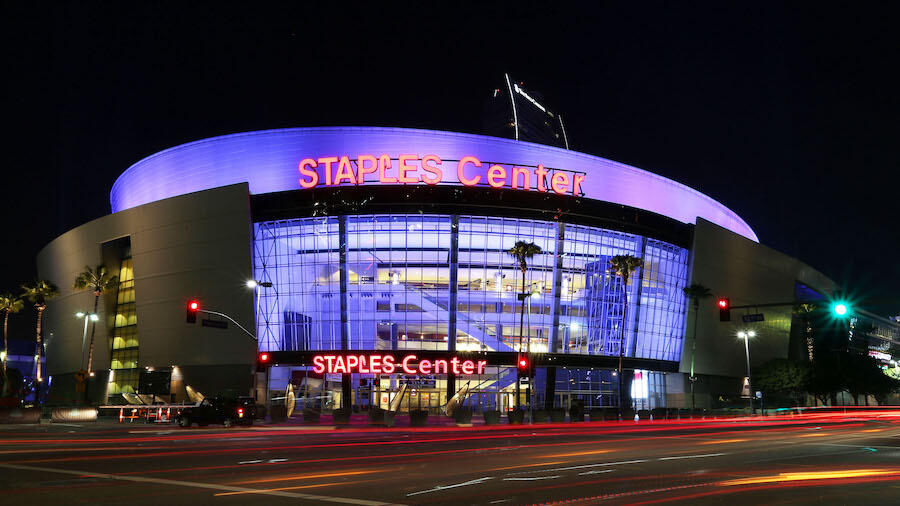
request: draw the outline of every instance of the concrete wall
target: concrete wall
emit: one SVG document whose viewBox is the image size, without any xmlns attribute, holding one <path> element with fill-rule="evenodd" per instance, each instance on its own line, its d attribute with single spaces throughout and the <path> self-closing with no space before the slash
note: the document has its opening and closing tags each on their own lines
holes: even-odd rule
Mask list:
<svg viewBox="0 0 900 506">
<path fill-rule="evenodd" d="M 732 322 L 724 323 L 719 321 L 719 312 L 715 305 L 715 296 L 728 296 L 732 306 L 793 301 L 795 297 L 795 281 L 799 281 L 821 292 L 829 294 L 836 288 L 834 282 L 814 269 L 794 258 L 747 239 L 699 218 L 694 233 L 691 283 L 699 283 L 711 289 L 714 297 L 701 302 L 697 327 L 697 350 L 695 368 L 696 374 L 726 377 L 744 377 L 746 368 L 744 342 L 735 335 L 741 330 L 755 330 L 758 336 L 750 339 L 751 370 L 774 358 L 787 358 L 789 349 L 792 307 L 788 305 L 747 310 L 732 310 Z M 685 348 L 680 365 L 680 372 L 690 372 L 691 342 L 694 326 L 694 311 L 691 304 L 687 320 Z M 765 314 L 765 322 L 744 324 L 740 316 L 748 312 Z M 706 395 L 739 394 L 740 380 L 727 389 L 735 392 L 708 391 Z M 731 381 L 715 381 L 714 384 L 731 385 Z"/>
<path fill-rule="evenodd" d="M 233 371 L 246 371 L 246 389 L 250 387 L 250 365 L 255 363 L 256 343 L 232 324 L 225 330 L 185 324 L 185 310 L 188 299 L 198 298 L 203 308 L 225 312 L 249 329 L 253 329 L 254 298 L 244 284 L 251 275 L 252 236 L 247 184 L 237 184 L 163 200 L 109 215 L 77 227 L 52 241 L 38 255 L 38 275 L 56 284 L 62 295 L 50 301 L 45 316 L 44 334 L 47 338 L 47 371 L 51 376 L 72 373 L 81 367 L 83 321 L 73 317 L 76 311 L 91 311 L 94 297 L 90 291 L 73 292 L 74 277 L 88 266 L 100 263 L 103 244 L 126 236 L 130 238 L 134 268 L 140 366 L 160 367 L 179 366 L 185 371 L 184 383 L 191 384 L 190 371 L 203 370 L 197 366 L 234 366 Z M 100 303 L 100 318 L 95 338 L 94 365 L 95 370 L 107 370 L 110 363 L 109 334 L 114 318 L 112 311 L 115 293 L 110 291 L 108 304 Z M 244 379 L 219 375 L 223 389 L 244 384 Z M 219 386 L 203 378 L 208 394 Z M 120 265 L 108 265 L 116 274 Z"/>
</svg>

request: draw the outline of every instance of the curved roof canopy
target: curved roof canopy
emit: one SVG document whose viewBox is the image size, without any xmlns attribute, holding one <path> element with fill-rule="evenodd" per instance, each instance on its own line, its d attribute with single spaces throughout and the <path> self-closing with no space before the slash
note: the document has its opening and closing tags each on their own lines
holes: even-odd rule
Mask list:
<svg viewBox="0 0 900 506">
<path fill-rule="evenodd" d="M 302 189 L 301 182 L 310 184 L 314 178 L 308 172 L 315 172 L 320 186 L 340 175 L 339 158 L 346 156 L 351 160 L 352 172 L 358 173 L 357 159 L 362 155 L 372 155 L 363 167 L 372 171 L 365 176 L 365 184 L 404 184 L 399 182 L 379 182 L 378 165 L 392 165 L 385 173 L 386 178 L 399 178 L 401 164 L 415 167 L 406 176 L 422 179 L 410 184 L 426 184 L 425 177 L 437 183 L 436 173 L 423 167 L 425 155 L 434 155 L 441 160 L 430 159 L 428 165 L 440 168 L 440 184 L 461 184 L 462 179 L 472 181 L 477 175 L 481 185 L 486 185 L 491 165 L 500 165 L 505 172 L 494 171 L 493 182 L 504 181 L 507 190 L 512 183 L 513 165 L 530 171 L 531 191 L 541 191 L 537 186 L 539 166 L 547 169 L 547 187 L 557 172 L 567 174 L 559 177 L 557 189 L 566 189 L 571 195 L 577 181 L 584 197 L 630 206 L 657 213 L 685 223 L 695 223 L 698 216 L 757 242 L 757 235 L 738 215 L 715 200 L 687 186 L 640 169 L 591 155 L 550 146 L 479 135 L 415 129 L 364 127 L 324 127 L 268 130 L 234 134 L 205 139 L 177 146 L 152 155 L 132 165 L 114 183 L 110 196 L 111 208 L 115 212 L 174 196 L 247 181 L 251 193 L 258 194 Z M 524 186 L 525 174 L 517 174 L 518 185 Z M 472 156 L 481 163 L 480 167 L 472 161 L 458 163 Z M 306 175 L 299 170 L 302 160 L 309 160 L 305 166 Z M 354 184 L 344 177 L 339 184 Z M 330 174 L 325 174 L 325 165 L 330 165 Z M 391 161 L 381 161 L 382 154 Z M 333 156 L 334 162 L 326 163 Z"/>
</svg>

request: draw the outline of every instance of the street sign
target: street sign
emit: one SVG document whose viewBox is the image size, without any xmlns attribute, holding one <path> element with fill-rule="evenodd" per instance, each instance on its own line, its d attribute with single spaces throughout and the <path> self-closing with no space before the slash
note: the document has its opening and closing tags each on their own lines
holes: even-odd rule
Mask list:
<svg viewBox="0 0 900 506">
<path fill-rule="evenodd" d="M 758 313 L 754 314 L 742 315 L 742 319 L 744 323 L 760 322 L 764 321 L 764 313 Z"/>
<path fill-rule="evenodd" d="M 225 321 L 216 320 L 202 319 L 202 326 L 207 327 L 222 329 L 227 329 L 229 324 Z"/>
<path fill-rule="evenodd" d="M 751 398 L 750 383 L 750 381 L 749 377 L 744 377 L 741 393 L 741 398 L 745 398 L 746 399 Z"/>
</svg>

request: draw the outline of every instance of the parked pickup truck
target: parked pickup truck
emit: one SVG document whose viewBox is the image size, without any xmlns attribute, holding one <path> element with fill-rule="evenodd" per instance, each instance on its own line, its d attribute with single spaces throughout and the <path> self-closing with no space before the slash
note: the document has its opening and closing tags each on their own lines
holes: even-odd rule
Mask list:
<svg viewBox="0 0 900 506">
<path fill-rule="evenodd" d="M 202 427 L 211 424 L 222 424 L 226 427 L 230 427 L 236 424 L 250 426 L 255 416 L 255 407 L 252 398 L 238 398 L 215 397 L 211 398 L 205 398 L 197 405 L 183 408 L 175 417 L 175 422 L 182 427 L 189 427 L 195 423 Z"/>
</svg>

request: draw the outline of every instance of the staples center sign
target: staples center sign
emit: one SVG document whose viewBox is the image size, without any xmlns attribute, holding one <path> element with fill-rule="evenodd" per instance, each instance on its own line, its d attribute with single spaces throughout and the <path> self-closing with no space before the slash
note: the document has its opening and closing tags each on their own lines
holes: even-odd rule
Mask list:
<svg viewBox="0 0 900 506">
<path fill-rule="evenodd" d="M 369 154 L 360 154 L 354 160 L 347 155 L 304 159 L 299 163 L 300 186 L 307 189 L 319 186 L 334 186 L 347 183 L 357 185 L 369 182 L 384 184 L 421 184 L 436 185 L 444 180 L 444 170 L 454 170 L 456 180 L 464 186 L 473 186 L 486 183 L 493 188 L 505 188 L 546 192 L 550 191 L 562 195 L 582 195 L 581 187 L 586 175 L 544 168 L 540 163 L 534 168 L 511 165 L 485 164 L 474 156 L 465 156 L 457 162 L 450 162 L 448 168 L 437 155 L 400 154 L 395 160 L 387 154 L 376 156 Z"/>
<path fill-rule="evenodd" d="M 407 354 L 398 360 L 393 354 L 360 354 L 358 355 L 315 355 L 312 359 L 315 373 L 352 373 L 375 374 L 389 374 L 400 372 L 411 375 L 447 374 L 452 373 L 458 375 L 482 375 L 487 364 L 485 360 L 461 360 L 455 356 L 444 359 L 429 360 L 425 359 L 419 359 L 415 354 Z"/>
</svg>

